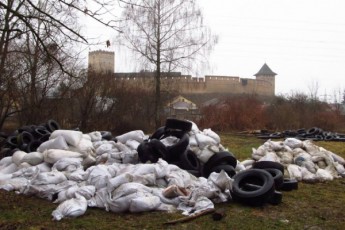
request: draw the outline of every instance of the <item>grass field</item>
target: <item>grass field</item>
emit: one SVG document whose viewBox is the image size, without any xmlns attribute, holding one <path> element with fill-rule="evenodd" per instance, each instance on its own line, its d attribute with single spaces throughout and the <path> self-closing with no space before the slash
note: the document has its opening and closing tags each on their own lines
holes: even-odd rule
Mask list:
<svg viewBox="0 0 345 230">
<path fill-rule="evenodd" d="M 117 214 L 98 209 L 88 208 L 85 215 L 74 219 L 64 219 L 58 222 L 51 220 L 51 213 L 58 206 L 48 201 L 33 197 L 27 197 L 10 192 L 0 191 L 0 229 L 118 229 L 213 229 L 344 229 L 345 223 L 345 179 L 341 178 L 330 182 L 313 184 L 299 183 L 299 189 L 289 192 L 283 192 L 283 202 L 277 206 L 267 205 L 260 207 L 249 207 L 230 202 L 216 205 L 216 208 L 224 208 L 227 214 L 221 221 L 214 221 L 209 214 L 188 222 L 171 225 L 164 225 L 164 222 L 183 217 L 180 213 L 169 213 L 155 212 L 135 214 Z M 252 147 L 259 147 L 265 141 L 254 137 L 239 136 L 223 133 L 221 143 L 231 151 L 240 161 L 250 157 Z M 337 142 L 317 142 L 316 144 L 345 157 L 345 143 Z"/>
</svg>

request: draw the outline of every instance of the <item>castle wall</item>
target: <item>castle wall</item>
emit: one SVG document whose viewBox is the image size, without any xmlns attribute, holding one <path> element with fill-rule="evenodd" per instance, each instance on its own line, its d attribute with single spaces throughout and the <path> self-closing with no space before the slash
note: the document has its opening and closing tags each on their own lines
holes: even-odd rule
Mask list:
<svg viewBox="0 0 345 230">
<path fill-rule="evenodd" d="M 184 94 L 210 94 L 214 93 L 227 94 L 256 94 L 266 96 L 274 96 L 274 77 L 254 79 L 234 77 L 218 76 L 205 76 L 205 78 L 193 78 L 189 75 L 181 75 L 181 73 L 172 73 L 170 76 L 162 75 L 161 80 L 161 87 L 162 91 L 177 91 Z M 130 87 L 138 87 L 150 90 L 154 89 L 154 73 L 144 72 L 142 73 L 115 73 L 115 81 L 120 82 Z"/>
</svg>

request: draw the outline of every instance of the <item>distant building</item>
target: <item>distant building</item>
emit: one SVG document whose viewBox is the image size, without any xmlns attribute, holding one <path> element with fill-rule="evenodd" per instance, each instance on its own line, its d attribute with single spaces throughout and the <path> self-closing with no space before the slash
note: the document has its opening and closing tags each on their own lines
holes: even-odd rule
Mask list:
<svg viewBox="0 0 345 230">
<path fill-rule="evenodd" d="M 113 74 L 115 69 L 115 54 L 114 52 L 98 50 L 99 51 L 95 51 L 89 52 L 88 62 L 88 66 L 89 70 L 99 73 Z"/>
<path fill-rule="evenodd" d="M 265 63 L 258 72 L 254 74 L 255 78 L 242 78 L 235 76 L 227 76 L 207 75 L 204 77 L 193 77 L 190 75 L 184 75 L 179 72 L 162 73 L 161 78 L 161 91 L 174 91 L 191 99 L 196 102 L 195 98 L 205 98 L 204 100 L 200 100 L 197 102 L 204 102 L 213 98 L 212 94 L 233 95 L 241 95 L 245 94 L 256 95 L 266 97 L 273 97 L 275 94 L 275 78 L 277 74 L 270 69 L 266 63 Z M 120 83 L 127 86 L 139 87 L 146 90 L 153 90 L 155 73 L 146 71 L 127 73 L 114 73 L 114 66 L 115 56 L 114 52 L 102 51 L 94 51 L 89 53 L 89 68 L 96 72 L 110 73 L 114 74 L 114 78 L 115 84 Z"/>
<path fill-rule="evenodd" d="M 176 97 L 170 102 L 165 106 L 165 114 L 169 117 L 173 117 L 179 119 L 196 120 L 200 118 L 200 113 L 199 109 L 196 104 L 181 95 Z"/>
</svg>

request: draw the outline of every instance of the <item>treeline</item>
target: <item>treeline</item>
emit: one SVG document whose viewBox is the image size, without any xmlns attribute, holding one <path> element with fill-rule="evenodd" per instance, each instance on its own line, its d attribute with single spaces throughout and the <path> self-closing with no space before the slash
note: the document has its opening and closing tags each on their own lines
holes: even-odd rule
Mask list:
<svg viewBox="0 0 345 230">
<path fill-rule="evenodd" d="M 270 103 L 260 101 L 256 96 L 244 96 L 225 98 L 215 105 L 207 106 L 202 109 L 202 118 L 199 123 L 202 126 L 207 126 L 215 130 L 222 131 L 235 131 L 242 130 L 265 129 L 278 131 L 305 128 L 316 126 L 326 130 L 335 131 L 342 131 L 345 127 L 345 120 L 344 116 L 341 112 L 341 104 L 329 104 L 321 101 L 316 98 L 311 98 L 304 94 L 299 93 L 291 96 L 276 96 Z"/>
</svg>

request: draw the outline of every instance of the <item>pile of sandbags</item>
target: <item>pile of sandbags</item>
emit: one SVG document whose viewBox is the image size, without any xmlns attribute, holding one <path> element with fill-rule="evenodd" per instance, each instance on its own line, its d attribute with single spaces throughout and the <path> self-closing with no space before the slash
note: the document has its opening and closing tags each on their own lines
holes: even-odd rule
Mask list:
<svg viewBox="0 0 345 230">
<path fill-rule="evenodd" d="M 324 181 L 345 176 L 345 160 L 338 155 L 323 148 L 318 146 L 312 140 L 304 140 L 304 141 L 294 138 L 288 138 L 283 141 L 275 141 L 269 140 L 259 147 L 257 149 L 253 148 L 252 155 L 252 159 L 246 160 L 240 163 L 247 169 L 251 168 L 256 161 L 272 161 L 281 163 L 285 167 L 284 176 L 286 178 L 297 179 L 298 181 L 313 182 Z"/>
<path fill-rule="evenodd" d="M 155 163 L 139 163 L 137 147 L 149 137 L 139 130 L 129 132 L 108 140 L 103 139 L 101 132 L 97 131 L 86 134 L 79 131 L 59 129 L 52 132 L 48 140 L 38 146 L 37 151 L 28 153 L 18 150 L 11 155 L 0 160 L 0 188 L 9 191 L 14 191 L 20 194 L 33 195 L 46 199 L 59 204 L 52 214 L 54 220 L 59 220 L 65 217 L 76 217 L 84 214 L 88 207 L 96 207 L 115 212 L 139 212 L 157 210 L 181 210 L 186 215 L 214 207 L 213 202 L 224 202 L 231 199 L 230 191 L 232 180 L 224 171 L 219 173 L 213 172 L 207 178 L 195 176 L 175 165 L 160 159 Z"/>
</svg>

